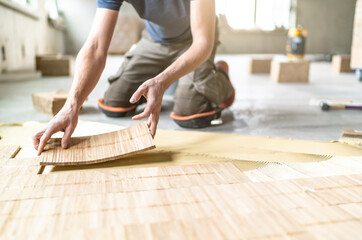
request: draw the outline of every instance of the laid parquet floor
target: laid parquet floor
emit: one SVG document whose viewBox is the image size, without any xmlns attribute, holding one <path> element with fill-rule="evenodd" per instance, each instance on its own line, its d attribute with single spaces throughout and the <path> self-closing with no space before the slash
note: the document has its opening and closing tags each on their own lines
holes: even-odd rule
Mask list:
<svg viewBox="0 0 362 240">
<path fill-rule="evenodd" d="M 97 236 L 106 236 L 118 239 L 359 239 L 362 233 L 362 204 L 361 200 L 362 184 L 362 174 L 320 177 L 312 177 L 272 181 L 254 182 L 249 174 L 241 172 L 231 163 L 214 164 L 109 170 L 70 172 L 41 175 L 33 174 L 11 175 L 1 170 L 0 215 L 0 237 L 16 237 L 31 236 L 37 238 L 65 238 L 70 237 L 80 239 Z M 20 160 L 14 161 L 10 160 L 2 161 L 2 169 L 19 169 L 32 167 L 31 160 L 24 163 Z"/>
<path fill-rule="evenodd" d="M 14 158 L 16 155 L 20 150 L 20 146 L 16 145 L 0 145 L 0 159 Z"/>
<path fill-rule="evenodd" d="M 362 159 L 359 155 L 360 149 L 345 149 L 351 147 L 343 145 L 335 145 L 333 157 L 326 153 L 331 153 L 329 143 L 319 143 L 318 153 L 311 151 L 298 155 L 289 161 L 293 148 L 289 153 L 280 154 L 270 142 L 265 143 L 265 151 L 256 149 L 238 156 L 236 149 L 224 152 L 231 158 L 236 159 L 246 165 L 241 167 L 233 161 L 223 162 L 216 158 L 223 151 L 213 139 L 209 140 L 205 134 L 187 133 L 181 132 L 176 136 L 186 135 L 196 138 L 182 138 L 199 143 L 201 137 L 213 150 L 213 155 L 218 162 L 201 162 L 207 157 L 193 148 L 183 149 L 184 144 L 177 144 L 183 139 L 172 138 L 174 142 L 170 141 L 159 141 L 163 152 L 169 145 L 178 148 L 173 159 L 182 159 L 182 165 L 178 166 L 163 165 L 157 162 L 147 165 L 140 161 L 142 167 L 136 168 L 125 158 L 126 166 L 119 167 L 117 161 L 80 168 L 72 167 L 46 166 L 43 174 L 39 174 L 39 158 L 13 158 L 19 150 L 12 148 L 7 150 L 5 158 L 0 159 L 0 239 L 359 239 L 362 234 Z M 261 156 L 266 163 L 255 161 Z M 233 139 L 244 140 L 234 134 Z M 148 154 L 155 156 L 155 149 Z M 347 151 L 350 156 L 341 156 Z M 311 143 L 312 150 L 317 143 Z M 25 157 L 21 150 L 18 155 Z M 316 154 L 320 155 L 316 161 Z"/>
</svg>

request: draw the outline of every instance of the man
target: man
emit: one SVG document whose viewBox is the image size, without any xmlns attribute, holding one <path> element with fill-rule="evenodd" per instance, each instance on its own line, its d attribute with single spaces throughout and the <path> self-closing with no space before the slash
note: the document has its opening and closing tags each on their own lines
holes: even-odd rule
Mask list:
<svg viewBox="0 0 362 240">
<path fill-rule="evenodd" d="M 113 117 L 121 117 L 134 110 L 138 104 L 147 101 L 144 111 L 131 119 L 138 120 L 147 118 L 151 133 L 154 137 L 156 131 L 164 92 L 172 83 L 179 79 L 179 83 L 174 96 L 175 104 L 171 116 L 181 127 L 196 128 L 209 126 L 211 121 L 219 116 L 222 109 L 230 106 L 234 99 L 234 90 L 228 77 L 228 67 L 225 62 L 213 63 L 216 48 L 218 41 L 215 31 L 215 0 L 127 0 L 136 10 L 146 23 L 146 30 L 136 48 L 127 53 L 123 65 L 116 75 L 110 78 L 110 87 L 106 92 L 104 98 L 98 101 L 99 108 L 107 115 Z M 77 56 L 75 75 L 69 96 L 63 108 L 49 123 L 47 127 L 33 136 L 33 144 L 40 155 L 49 139 L 55 132 L 63 131 L 62 147 L 67 148 L 72 134 L 77 124 L 79 108 L 96 85 L 105 65 L 108 50 L 119 11 L 123 0 L 97 0 L 98 7 L 90 34 L 86 42 Z"/>
</svg>

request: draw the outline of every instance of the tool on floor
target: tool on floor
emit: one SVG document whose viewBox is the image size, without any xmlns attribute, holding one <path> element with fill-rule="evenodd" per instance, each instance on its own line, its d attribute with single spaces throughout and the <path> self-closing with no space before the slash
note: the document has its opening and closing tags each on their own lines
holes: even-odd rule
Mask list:
<svg viewBox="0 0 362 240">
<path fill-rule="evenodd" d="M 335 99 L 311 99 L 309 103 L 312 106 L 317 106 L 321 108 L 321 110 L 326 111 L 333 109 L 349 109 L 362 110 L 362 102 L 355 102 L 347 100 Z"/>
<path fill-rule="evenodd" d="M 339 142 L 345 143 L 351 145 L 359 147 L 362 147 L 362 131 L 352 130 L 343 130 L 342 135 L 339 140 Z"/>
<path fill-rule="evenodd" d="M 306 39 L 308 34 L 307 30 L 300 25 L 299 25 L 295 28 L 293 28 L 289 29 L 288 34 L 288 38 L 286 48 L 287 57 L 290 59 L 304 59 L 305 45 Z"/>
</svg>

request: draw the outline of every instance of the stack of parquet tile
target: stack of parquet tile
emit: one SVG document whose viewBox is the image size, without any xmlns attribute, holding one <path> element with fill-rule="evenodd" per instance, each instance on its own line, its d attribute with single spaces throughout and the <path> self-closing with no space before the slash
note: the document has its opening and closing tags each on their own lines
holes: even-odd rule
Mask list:
<svg viewBox="0 0 362 240">
<path fill-rule="evenodd" d="M 144 122 L 121 130 L 108 133 L 84 137 L 75 137 L 71 138 L 68 149 L 63 149 L 61 146 L 61 138 L 54 138 L 49 141 L 42 155 L 40 162 L 41 165 L 55 165 L 59 166 L 72 165 L 84 165 L 98 163 L 112 160 L 131 155 L 154 148 L 155 148 L 147 123 Z"/>
</svg>

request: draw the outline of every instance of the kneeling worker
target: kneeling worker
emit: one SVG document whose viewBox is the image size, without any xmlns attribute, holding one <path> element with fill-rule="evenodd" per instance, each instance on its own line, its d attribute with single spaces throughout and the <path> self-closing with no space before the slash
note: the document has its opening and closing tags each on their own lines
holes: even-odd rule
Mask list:
<svg viewBox="0 0 362 240">
<path fill-rule="evenodd" d="M 179 79 L 178 85 L 174 97 L 174 108 L 171 116 L 179 126 L 190 128 L 199 128 L 209 126 L 212 120 L 219 117 L 222 110 L 233 104 L 235 92 L 228 76 L 228 65 L 222 61 L 214 64 L 214 58 L 218 40 L 215 15 L 215 0 L 127 0 L 136 10 L 141 18 L 145 19 L 146 29 L 136 47 L 126 54 L 124 62 L 118 72 L 109 78 L 110 85 L 103 98 L 98 100 L 98 105 L 102 112 L 111 117 L 121 117 L 133 112 L 138 105 L 146 101 L 146 106 L 143 112 L 131 118 L 137 120 L 147 118 L 151 133 L 155 135 L 161 109 L 162 98 L 167 88 L 174 82 Z M 108 48 L 112 37 L 119 10 L 124 0 L 97 0 L 98 6 L 92 28 L 87 40 L 77 57 L 75 74 L 69 96 L 63 108 L 49 123 L 47 127 L 33 136 L 34 146 L 40 155 L 50 137 L 56 132 L 63 131 L 62 147 L 67 148 L 78 120 L 78 111 L 87 97 L 95 87 L 105 66 Z"/>
</svg>

